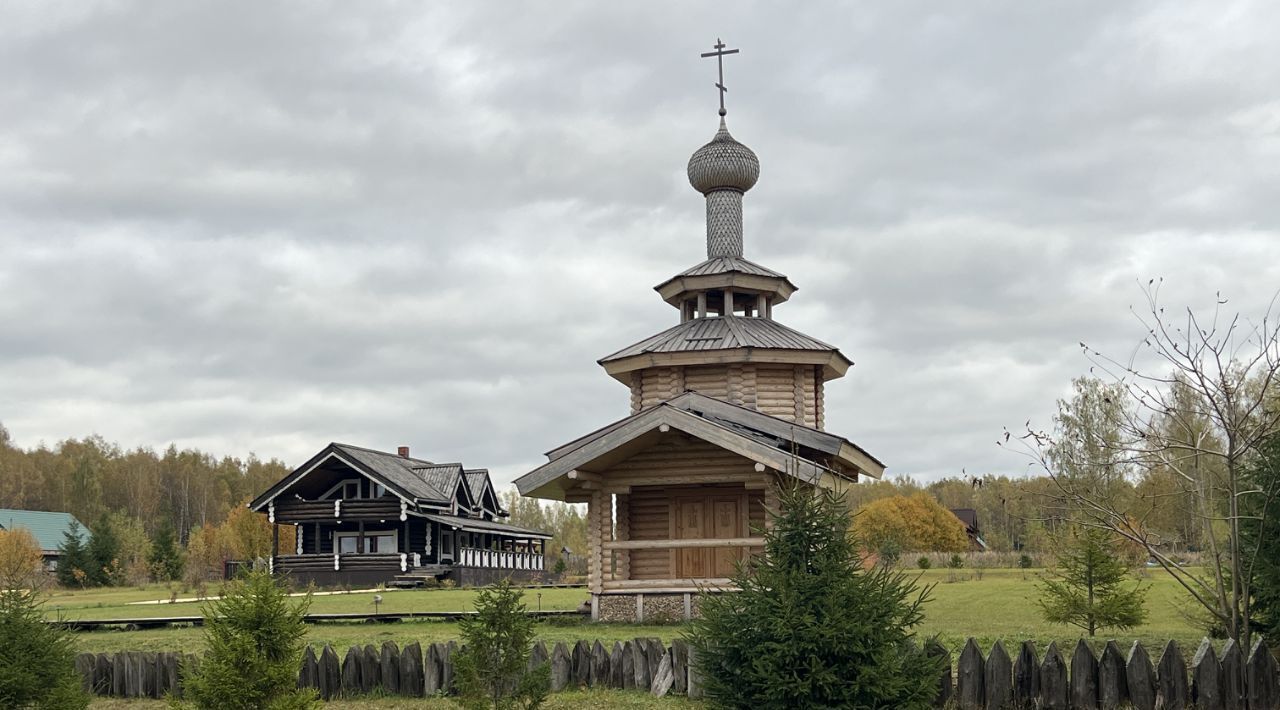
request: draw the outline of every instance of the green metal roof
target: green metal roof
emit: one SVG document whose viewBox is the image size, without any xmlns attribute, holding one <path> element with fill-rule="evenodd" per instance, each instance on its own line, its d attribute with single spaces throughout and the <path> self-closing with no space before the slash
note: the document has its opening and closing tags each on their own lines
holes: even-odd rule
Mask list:
<svg viewBox="0 0 1280 710">
<path fill-rule="evenodd" d="M 0 529 L 12 530 L 21 527 L 32 533 L 44 552 L 49 553 L 56 552 L 64 540 L 64 534 L 72 522 L 79 523 L 70 513 L 4 509 L 0 508 Z M 88 542 L 88 530 L 80 523 L 80 538 L 84 541 Z"/>
</svg>

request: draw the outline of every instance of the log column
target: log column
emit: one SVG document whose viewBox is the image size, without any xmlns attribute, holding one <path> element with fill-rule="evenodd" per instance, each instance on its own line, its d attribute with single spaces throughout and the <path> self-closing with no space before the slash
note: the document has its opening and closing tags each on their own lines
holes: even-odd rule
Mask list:
<svg viewBox="0 0 1280 710">
<path fill-rule="evenodd" d="M 603 542 L 609 538 L 611 514 L 608 505 L 609 498 L 601 490 L 592 491 L 588 504 L 589 564 L 588 586 L 591 593 L 598 594 L 603 591 L 604 573 L 604 557 Z"/>
<path fill-rule="evenodd" d="M 623 494 L 616 495 L 617 539 L 621 541 L 629 540 L 629 495 Z M 630 551 L 626 550 L 616 551 L 617 567 L 617 578 L 623 580 L 630 580 Z"/>
</svg>

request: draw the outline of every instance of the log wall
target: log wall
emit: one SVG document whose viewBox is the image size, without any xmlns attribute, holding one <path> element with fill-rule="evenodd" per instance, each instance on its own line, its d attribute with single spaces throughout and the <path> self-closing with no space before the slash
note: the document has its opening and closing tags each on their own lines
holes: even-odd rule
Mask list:
<svg viewBox="0 0 1280 710">
<path fill-rule="evenodd" d="M 821 366 L 751 363 L 648 368 L 633 373 L 631 384 L 631 409 L 633 413 L 656 405 L 689 390 L 773 415 L 786 420 L 820 428 L 824 425 L 823 376 Z"/>
<path fill-rule="evenodd" d="M 1280 675 L 1275 657 L 1259 644 L 1246 656 L 1229 642 L 1218 654 L 1206 639 L 1189 662 L 1172 640 L 1161 649 L 1155 665 L 1143 646 L 1135 642 L 1126 655 L 1112 640 L 1099 656 L 1081 640 L 1067 655 L 1053 643 L 1041 654 L 1031 641 L 1019 646 L 1015 658 L 998 642 L 985 656 L 970 638 L 953 667 L 950 652 L 932 643 L 925 652 L 946 660 L 944 672 L 939 674 L 933 706 L 966 710 L 1016 708 L 1196 708 L 1207 710 L 1248 707 L 1254 710 L 1280 708 Z M 703 688 L 695 651 L 679 639 L 666 646 L 656 639 L 640 638 L 607 646 L 599 641 L 533 645 L 529 665 L 550 664 L 553 692 L 588 687 L 647 690 L 657 697 L 673 693 L 702 698 Z M 414 642 L 401 648 L 389 640 L 380 646 L 351 647 L 341 657 L 333 647 L 308 647 L 300 664 L 298 686 L 315 689 L 323 700 L 372 694 L 419 697 L 456 692 L 452 662 L 460 647 L 455 642 L 424 645 Z M 85 689 L 95 695 L 135 698 L 181 697 L 181 667 L 199 661 L 197 656 L 177 653 L 127 652 L 79 655 L 74 662 Z"/>
</svg>

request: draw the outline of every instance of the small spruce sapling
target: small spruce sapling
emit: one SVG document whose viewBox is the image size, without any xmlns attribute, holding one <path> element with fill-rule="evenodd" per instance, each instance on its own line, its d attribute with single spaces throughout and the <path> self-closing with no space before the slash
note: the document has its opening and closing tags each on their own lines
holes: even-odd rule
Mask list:
<svg viewBox="0 0 1280 710">
<path fill-rule="evenodd" d="M 1072 531 L 1064 540 L 1059 553 L 1059 571 L 1056 579 L 1046 578 L 1041 587 L 1043 598 L 1038 602 L 1045 619 L 1052 623 L 1070 624 L 1087 631 L 1092 638 L 1099 629 L 1109 628 L 1123 630 L 1140 625 L 1146 618 L 1144 599 L 1147 589 L 1139 584 L 1130 589 L 1121 588 L 1129 575 L 1129 568 L 1113 551 L 1114 539 L 1108 531 L 1090 528 Z"/>
<path fill-rule="evenodd" d="M 315 690 L 297 688 L 298 675 L 307 631 L 304 618 L 312 600 L 309 595 L 294 603 L 266 570 L 253 570 L 230 583 L 221 598 L 207 603 L 204 608 L 204 628 L 208 649 L 194 669 L 183 668 L 184 701 L 171 701 L 175 708 L 193 707 L 202 710 L 248 710 L 262 708 L 274 710 L 298 710 L 317 707 Z"/>
<path fill-rule="evenodd" d="M 454 663 L 460 702 L 464 707 L 478 710 L 482 708 L 532 710 L 541 706 L 550 690 L 550 666 L 545 663 L 531 669 L 528 665 L 535 633 L 535 623 L 522 601 L 523 592 L 512 588 L 509 581 L 504 580 L 498 584 L 479 591 L 475 604 L 477 615 L 461 619 L 460 624 L 464 645 Z"/>
<path fill-rule="evenodd" d="M 88 707 L 90 697 L 82 690 L 80 677 L 74 666 L 75 653 L 71 635 L 64 627 L 46 623 L 37 591 L 26 589 L 0 588 L 0 708 L 30 708 L 34 710 L 70 710 Z"/>
<path fill-rule="evenodd" d="M 692 622 L 687 636 L 697 655 L 706 695 L 715 706 L 757 710 L 848 707 L 853 708 L 927 708 L 934 697 L 941 662 L 918 649 L 912 629 L 921 622 L 929 588 L 918 590 L 904 572 L 880 564 L 865 570 L 857 545 L 851 538 L 848 508 L 834 492 L 795 486 L 780 490 L 780 511 L 771 512 L 772 526 L 763 531 L 764 553 L 739 566 L 732 584 L 741 590 L 731 594 L 705 594 L 701 599 L 701 617 Z"/>
</svg>

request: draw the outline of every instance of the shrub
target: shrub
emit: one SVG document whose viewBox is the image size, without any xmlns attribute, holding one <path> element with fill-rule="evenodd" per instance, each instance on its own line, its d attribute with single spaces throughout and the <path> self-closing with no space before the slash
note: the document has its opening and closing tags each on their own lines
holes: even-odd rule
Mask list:
<svg viewBox="0 0 1280 710">
<path fill-rule="evenodd" d="M 194 669 L 183 668 L 185 701 L 174 706 L 206 709 L 247 710 L 261 708 L 288 710 L 314 707 L 317 703 L 314 690 L 296 688 L 306 631 L 303 619 L 310 604 L 310 595 L 294 603 L 266 570 L 252 570 L 229 584 L 220 599 L 209 602 L 204 608 L 205 634 L 208 650 Z"/>
<path fill-rule="evenodd" d="M 61 710 L 87 707 L 90 699 L 81 687 L 81 680 L 74 667 L 74 651 L 70 634 L 63 628 L 45 623 L 37 593 L 33 589 L 0 589 L 0 707 Z"/>
<path fill-rule="evenodd" d="M 947 566 L 952 569 L 961 569 L 964 565 L 964 559 L 958 554 L 954 554 L 948 559 Z"/>
<path fill-rule="evenodd" d="M 33 535 L 26 528 L 16 527 L 11 530 L 0 529 L 0 588 L 34 589 L 40 587 L 45 580 L 41 547 Z"/>
<path fill-rule="evenodd" d="M 933 698 L 940 664 L 914 646 L 912 628 L 921 622 L 929 588 L 918 591 L 904 573 L 881 565 L 866 569 L 849 532 L 849 515 L 843 499 L 830 491 L 793 487 L 780 491 L 780 511 L 771 514 L 774 524 L 763 532 L 765 553 L 740 566 L 732 579 L 738 593 L 703 596 L 700 618 L 692 622 L 687 635 L 698 656 L 707 696 L 716 705 L 735 708 L 883 707 L 924 708 Z"/>
<path fill-rule="evenodd" d="M 461 705 L 468 708 L 521 708 L 532 710 L 544 702 L 550 689 L 550 666 L 545 663 L 533 669 L 528 668 L 530 653 L 535 634 L 535 623 L 522 601 L 523 592 L 512 588 L 508 580 L 480 591 L 475 602 L 477 616 L 461 618 L 460 626 L 465 645 L 454 661 Z"/>
<path fill-rule="evenodd" d="M 917 565 L 920 569 L 925 570 L 930 569 L 931 565 L 930 559 L 926 556 L 921 556 L 917 561 Z"/>
<path fill-rule="evenodd" d="M 1034 561 L 1030 556 L 1026 554 L 1022 554 L 1019 558 L 1018 563 L 1019 568 L 1024 569 L 1031 569 L 1034 565 Z"/>
</svg>

